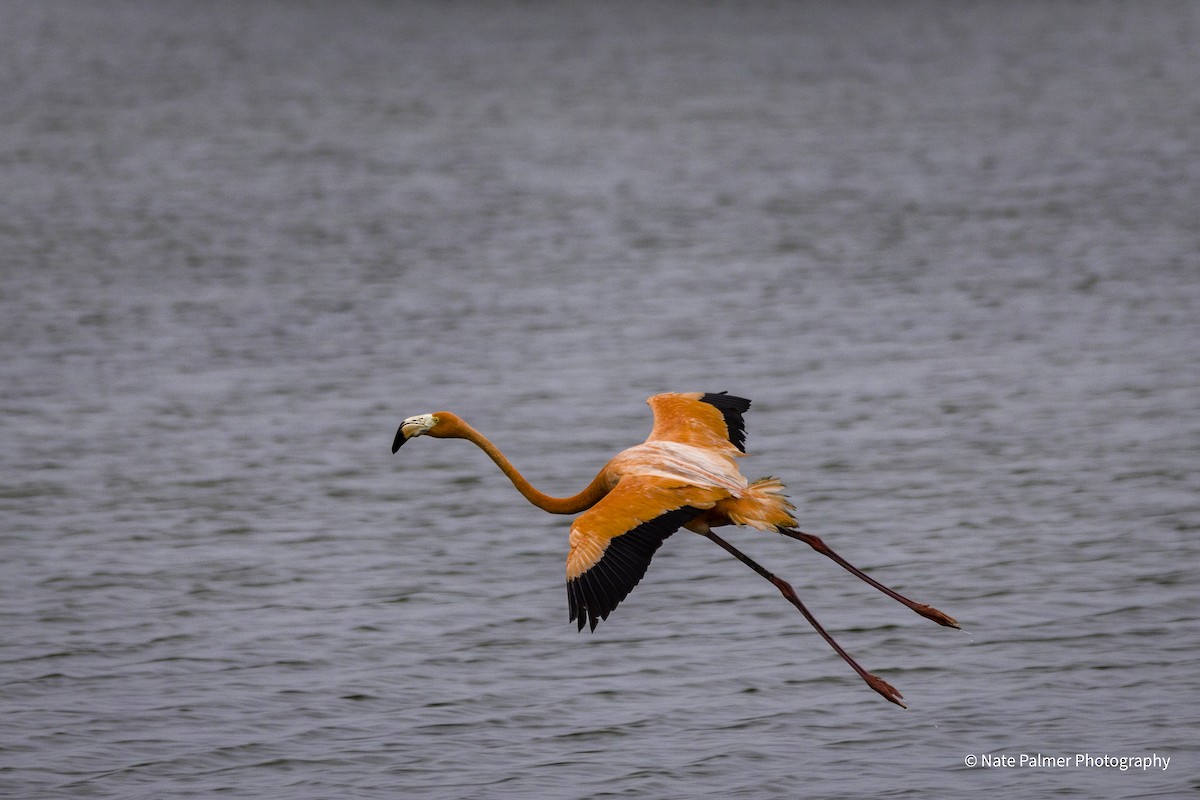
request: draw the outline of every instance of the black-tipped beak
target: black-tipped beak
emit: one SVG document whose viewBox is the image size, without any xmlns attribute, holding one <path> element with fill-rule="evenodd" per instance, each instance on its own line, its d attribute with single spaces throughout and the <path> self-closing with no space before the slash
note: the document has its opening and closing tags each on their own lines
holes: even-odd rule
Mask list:
<svg viewBox="0 0 1200 800">
<path fill-rule="evenodd" d="M 404 444 L 408 437 L 404 434 L 403 425 L 397 430 L 391 451 L 394 455 L 403 444 Z"/>
</svg>

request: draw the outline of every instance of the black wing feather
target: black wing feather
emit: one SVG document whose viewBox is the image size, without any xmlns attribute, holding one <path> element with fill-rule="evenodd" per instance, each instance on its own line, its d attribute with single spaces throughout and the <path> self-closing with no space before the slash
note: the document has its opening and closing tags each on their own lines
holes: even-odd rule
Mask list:
<svg viewBox="0 0 1200 800">
<path fill-rule="evenodd" d="M 730 440 L 740 451 L 745 452 L 746 433 L 744 420 L 742 416 L 750 407 L 751 401 L 747 399 L 729 395 L 725 392 L 704 394 L 700 399 L 721 411 L 725 421 Z"/>
<path fill-rule="evenodd" d="M 686 506 L 665 513 L 625 533 L 610 540 L 600 560 L 582 574 L 567 582 L 570 620 L 577 621 L 580 632 L 587 623 L 592 631 L 627 596 L 643 577 L 654 554 L 665 539 L 698 514 L 700 509 Z"/>
</svg>

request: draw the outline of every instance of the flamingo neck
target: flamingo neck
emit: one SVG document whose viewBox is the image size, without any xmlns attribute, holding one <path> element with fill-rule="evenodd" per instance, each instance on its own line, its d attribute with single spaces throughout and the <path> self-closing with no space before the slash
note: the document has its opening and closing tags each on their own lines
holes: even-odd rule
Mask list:
<svg viewBox="0 0 1200 800">
<path fill-rule="evenodd" d="M 469 440 L 484 451 L 510 480 L 518 491 L 532 504 L 545 511 L 557 514 L 575 514 L 587 510 L 597 503 L 611 488 L 604 472 L 599 473 L 587 487 L 577 494 L 561 498 L 548 495 L 533 487 L 498 448 L 482 434 L 460 419 L 446 414 L 452 419 L 443 420 L 442 426 L 449 422 L 449 429 L 442 435 Z"/>
</svg>

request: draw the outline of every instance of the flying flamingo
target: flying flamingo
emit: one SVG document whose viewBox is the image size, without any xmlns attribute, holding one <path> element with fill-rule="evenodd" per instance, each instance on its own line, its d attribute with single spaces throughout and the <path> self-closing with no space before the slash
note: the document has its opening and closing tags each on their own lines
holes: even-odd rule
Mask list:
<svg viewBox="0 0 1200 800">
<path fill-rule="evenodd" d="M 744 414 L 751 401 L 724 393 L 663 393 L 647 399 L 654 416 L 654 426 L 645 443 L 628 448 L 611 459 L 588 486 L 573 497 L 555 498 L 534 489 L 492 442 L 454 414 L 445 411 L 408 417 L 401 423 L 392 446 L 393 454 L 408 440 L 422 435 L 470 440 L 483 450 L 530 503 L 552 514 L 581 514 L 571 526 L 566 570 L 569 617 L 581 632 L 586 623 L 593 631 L 642 579 L 654 554 L 664 540 L 681 527 L 707 537 L 770 582 L 802 613 L 815 629 L 870 687 L 892 703 L 905 707 L 900 692 L 880 678 L 866 671 L 832 638 L 800 600 L 790 584 L 777 577 L 712 531 L 714 527 L 733 524 L 774 532 L 800 540 L 887 595 L 943 626 L 959 628 L 955 619 L 927 605 L 917 603 L 889 589 L 846 561 L 816 536 L 799 531 L 779 479 L 769 477 L 750 482 L 740 473 L 735 459 L 745 454 Z"/>
</svg>

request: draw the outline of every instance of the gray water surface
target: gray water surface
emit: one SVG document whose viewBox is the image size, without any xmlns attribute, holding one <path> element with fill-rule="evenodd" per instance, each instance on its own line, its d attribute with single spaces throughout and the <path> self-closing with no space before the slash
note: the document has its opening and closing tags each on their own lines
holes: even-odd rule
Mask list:
<svg viewBox="0 0 1200 800">
<path fill-rule="evenodd" d="M 1200 594 L 1196 579 L 1200 548 L 1200 6 L 1187 3 L 441 3 L 11 2 L 0 5 L 0 788 L 6 797 L 583 798 L 1116 797 L 1193 797 L 1200 786 Z M 895 709 L 865 687 L 772 587 L 706 541 L 685 532 L 668 539 L 640 587 L 590 636 L 568 624 L 563 569 L 569 520 L 534 510 L 469 443 L 424 440 L 387 452 L 401 417 L 447 408 L 475 423 L 545 492 L 577 492 L 609 457 L 649 432 L 649 394 L 725 390 L 752 398 L 746 473 L 784 478 L 803 526 L 888 584 L 959 618 L 966 632 L 938 629 L 794 541 L 732 529 L 727 537 L 787 579 L 848 650 L 903 692 L 911 708 Z M 1075 765 L 1074 755 L 1171 758 L 1166 770 Z M 1070 756 L 1071 766 L 979 766 L 985 758 Z"/>
</svg>

